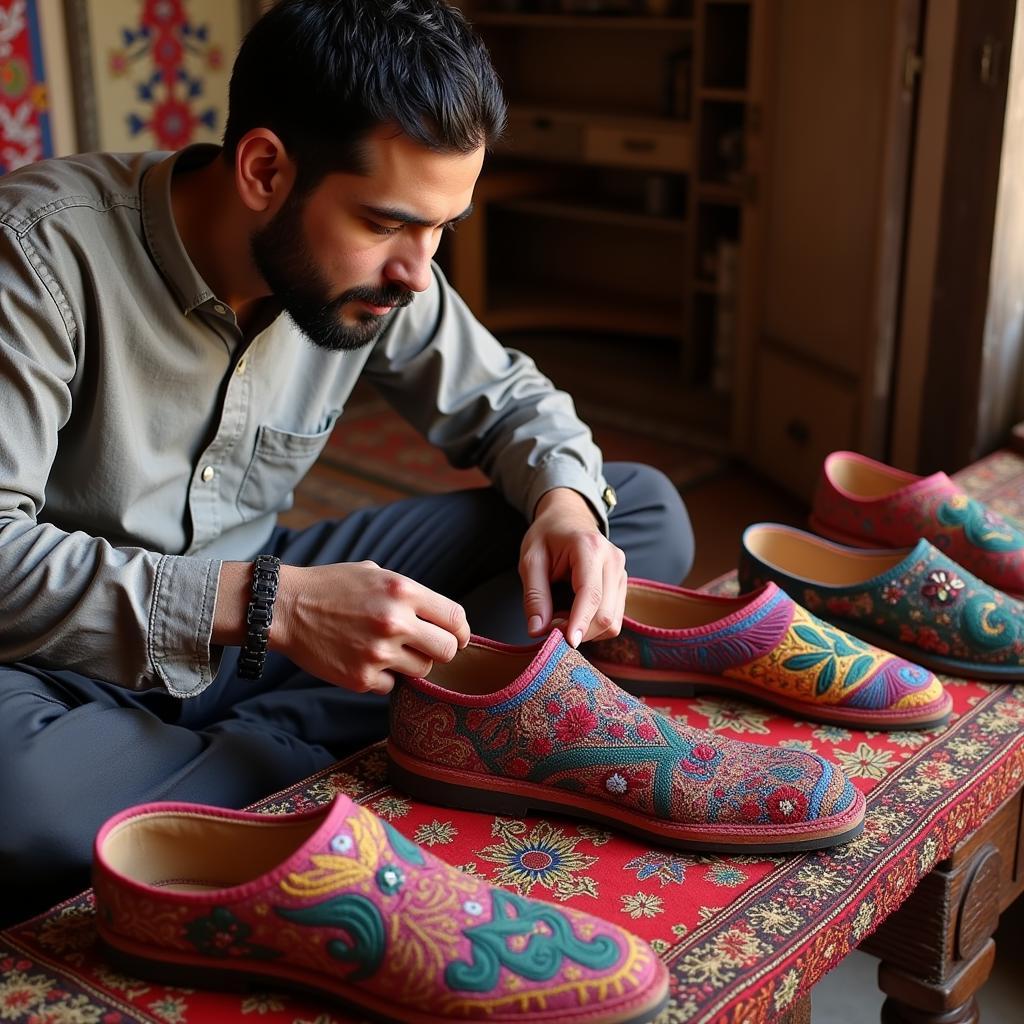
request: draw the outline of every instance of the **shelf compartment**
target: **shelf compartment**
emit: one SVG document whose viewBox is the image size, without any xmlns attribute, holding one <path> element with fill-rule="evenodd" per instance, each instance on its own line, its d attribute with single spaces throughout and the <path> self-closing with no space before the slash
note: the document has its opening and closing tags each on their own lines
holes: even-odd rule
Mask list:
<svg viewBox="0 0 1024 1024">
<path fill-rule="evenodd" d="M 710 3 L 705 5 L 704 66 L 702 86 L 714 89 L 741 90 L 747 87 L 750 38 L 750 9 L 748 4 L 718 4 Z"/>
<path fill-rule="evenodd" d="M 552 197 L 515 199 L 494 204 L 495 208 L 521 214 L 599 224 L 608 226 L 676 234 L 684 234 L 687 225 L 683 219 L 625 211 L 620 207 L 602 206 Z"/>
<path fill-rule="evenodd" d="M 649 300 L 642 302 L 629 295 L 610 295 L 605 289 L 523 282 L 492 286 L 486 311 L 482 319 L 485 325 L 494 332 L 539 329 L 575 330 L 646 335 L 654 337 L 680 337 L 683 325 L 683 307 Z"/>
<path fill-rule="evenodd" d="M 707 101 L 703 104 L 703 110 L 700 126 L 698 169 L 700 182 L 737 186 L 742 182 L 745 166 L 745 143 L 746 109 L 744 104 L 733 102 Z"/>
<path fill-rule="evenodd" d="M 658 32 L 692 30 L 694 22 L 690 18 L 670 16 L 591 15 L 585 14 L 551 14 L 520 12 L 479 11 L 471 15 L 470 21 L 475 25 L 502 27 L 536 29 L 565 28 L 579 30 L 591 29 L 600 30 L 621 30 Z"/>
<path fill-rule="evenodd" d="M 695 276 L 697 281 L 713 284 L 717 281 L 719 249 L 721 243 L 726 242 L 735 244 L 740 241 L 741 231 L 741 213 L 738 206 L 706 203 L 699 203 L 696 215 L 696 253 Z"/>
<path fill-rule="evenodd" d="M 508 130 L 499 152 L 508 156 L 675 172 L 686 172 L 693 166 L 692 135 L 688 123 L 665 118 L 637 118 L 561 108 L 515 106 L 510 108 Z"/>
</svg>

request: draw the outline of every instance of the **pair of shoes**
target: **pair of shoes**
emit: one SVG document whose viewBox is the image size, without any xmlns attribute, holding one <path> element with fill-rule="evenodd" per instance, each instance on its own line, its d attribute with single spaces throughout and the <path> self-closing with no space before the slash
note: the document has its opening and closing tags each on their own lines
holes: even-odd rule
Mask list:
<svg viewBox="0 0 1024 1024">
<path fill-rule="evenodd" d="M 332 805 L 309 812 L 276 816 L 176 803 L 141 805 L 118 814 L 103 826 L 95 842 L 94 881 L 99 939 L 109 961 L 121 971 L 166 983 L 217 988 L 295 988 L 343 1005 L 375 1020 L 420 1024 L 473 1020 L 507 1024 L 538 1021 L 556 1024 L 649 1024 L 668 1003 L 668 976 L 665 966 L 645 942 L 599 917 L 515 895 L 450 866 L 408 840 L 368 810 L 339 795 Z"/>
<path fill-rule="evenodd" d="M 811 523 L 821 533 L 847 542 L 843 545 L 780 524 L 755 524 L 744 532 L 739 571 L 740 585 L 749 588 L 772 580 L 806 607 L 867 641 L 897 653 L 935 671 L 985 680 L 1014 681 L 1024 679 L 1024 605 L 1011 595 L 1024 592 L 1024 534 L 962 492 L 944 473 L 920 478 L 852 453 L 838 452 L 828 456 L 816 494 Z"/>
<path fill-rule="evenodd" d="M 843 544 L 857 547 L 911 549 L 923 538 L 931 543 L 953 562 L 992 587 L 1015 597 L 1024 596 L 1024 534 L 1000 515 L 970 497 L 943 472 L 921 477 L 891 467 L 856 453 L 840 451 L 826 457 L 814 498 L 810 524 L 817 533 Z"/>
</svg>

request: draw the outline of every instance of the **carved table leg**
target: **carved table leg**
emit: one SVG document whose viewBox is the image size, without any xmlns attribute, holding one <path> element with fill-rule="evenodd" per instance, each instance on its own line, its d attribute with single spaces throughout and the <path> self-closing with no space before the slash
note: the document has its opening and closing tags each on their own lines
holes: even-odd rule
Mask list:
<svg viewBox="0 0 1024 1024">
<path fill-rule="evenodd" d="M 995 945 L 991 937 L 997 926 L 1017 839 L 1019 802 L 1000 812 L 922 880 L 904 904 L 860 948 L 880 958 L 879 987 L 888 996 L 881 1013 L 882 1024 L 978 1024 L 980 1017 L 975 994 L 988 977 L 994 961 Z"/>
</svg>

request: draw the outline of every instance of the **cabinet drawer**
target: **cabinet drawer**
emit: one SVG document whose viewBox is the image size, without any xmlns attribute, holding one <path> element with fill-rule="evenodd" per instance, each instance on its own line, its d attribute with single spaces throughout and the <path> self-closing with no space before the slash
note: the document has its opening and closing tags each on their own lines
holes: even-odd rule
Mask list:
<svg viewBox="0 0 1024 1024">
<path fill-rule="evenodd" d="M 644 129 L 636 130 L 604 126 L 591 126 L 586 129 L 585 158 L 588 162 L 654 169 L 682 171 L 689 169 L 691 162 L 691 145 L 689 135 L 681 133 L 657 132 Z"/>
<path fill-rule="evenodd" d="M 583 126 L 578 122 L 542 114 L 527 114 L 510 111 L 505 141 L 502 146 L 506 151 L 517 154 L 555 159 L 579 160 L 583 153 Z"/>
<path fill-rule="evenodd" d="M 858 398 L 855 384 L 784 353 L 766 349 L 759 356 L 759 371 L 755 387 L 754 433 L 752 453 L 754 463 L 764 473 L 802 498 L 810 500 L 825 456 L 833 450 L 856 448 Z"/>
</svg>

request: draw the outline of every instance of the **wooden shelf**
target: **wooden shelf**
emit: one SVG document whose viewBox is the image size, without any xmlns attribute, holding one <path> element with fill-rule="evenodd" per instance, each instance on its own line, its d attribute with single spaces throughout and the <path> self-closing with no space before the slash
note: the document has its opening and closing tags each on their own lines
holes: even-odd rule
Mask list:
<svg viewBox="0 0 1024 1024">
<path fill-rule="evenodd" d="M 694 28 L 692 19 L 676 17 L 646 16 L 625 16 L 573 14 L 543 14 L 488 12 L 478 12 L 471 17 L 471 22 L 476 25 L 533 28 L 566 28 L 623 29 L 645 31 L 688 30 Z"/>
<path fill-rule="evenodd" d="M 605 105 L 599 108 L 562 104 L 552 105 L 513 101 L 509 105 L 509 114 L 525 118 L 545 118 L 562 121 L 574 121 L 586 126 L 607 127 L 632 132 L 654 131 L 685 135 L 690 135 L 692 128 L 691 120 L 658 116 L 625 107 L 616 111 Z"/>
<path fill-rule="evenodd" d="M 681 305 L 669 305 L 664 302 L 631 296 L 610 296 L 605 289 L 588 290 L 569 287 L 555 281 L 544 284 L 495 284 L 489 290 L 487 307 L 481 319 L 486 326 L 494 332 L 529 329 L 564 329 L 680 337 L 685 319 Z"/>
<path fill-rule="evenodd" d="M 711 87 L 699 87 L 698 92 L 699 98 L 710 101 L 744 103 L 748 102 L 749 96 L 745 89 Z"/>
<path fill-rule="evenodd" d="M 703 201 L 731 204 L 741 204 L 746 200 L 740 186 L 725 183 L 705 182 L 699 182 L 696 187 L 697 197 Z"/>
<path fill-rule="evenodd" d="M 628 212 L 618 208 L 596 206 L 562 199 L 526 198 L 498 202 L 492 205 L 501 209 L 532 215 L 602 224 L 613 226 L 679 234 L 685 233 L 687 223 L 681 217 L 676 218 Z"/>
</svg>

